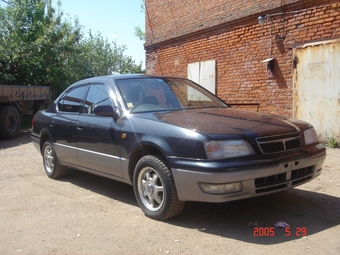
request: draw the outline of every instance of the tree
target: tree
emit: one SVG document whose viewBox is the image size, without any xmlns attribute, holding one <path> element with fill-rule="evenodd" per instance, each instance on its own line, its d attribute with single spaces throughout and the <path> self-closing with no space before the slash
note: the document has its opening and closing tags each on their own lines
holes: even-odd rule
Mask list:
<svg viewBox="0 0 340 255">
<path fill-rule="evenodd" d="M 57 8 L 53 8 L 52 4 L 52 0 L 7 0 L 8 5 L 4 8 L 0 6 L 0 84 L 12 84 L 45 85 L 58 89 L 62 89 L 69 84 L 75 81 L 86 77 L 116 73 L 137 72 L 142 72 L 141 65 L 136 65 L 130 57 L 124 55 L 125 46 L 118 46 L 115 42 L 111 43 L 103 39 L 99 32 L 95 36 L 90 33 L 87 38 L 83 35 L 78 19 L 73 22 L 64 19 L 60 1 L 57 4 Z"/>
<path fill-rule="evenodd" d="M 60 84 L 60 81 L 66 78 L 63 71 L 64 55 L 73 50 L 75 44 L 80 42 L 82 37 L 79 24 L 72 25 L 67 22 L 62 22 L 62 11 L 57 13 L 52 6 L 52 0 L 14 0 L 8 2 L 11 4 L 4 8 L 0 8 L 0 41 L 1 39 L 0 49 L 1 60 L 0 67 L 0 75 L 1 83 L 5 82 L 15 84 L 47 85 Z M 58 5 L 60 8 L 60 1 Z"/>
<path fill-rule="evenodd" d="M 100 33 L 93 35 L 90 30 L 88 37 L 83 44 L 80 45 L 79 50 L 79 54 L 75 54 L 70 60 L 72 66 L 78 67 L 77 72 L 79 74 L 85 75 L 85 77 L 89 77 L 109 74 L 116 73 L 142 73 L 141 65 L 136 65 L 132 58 L 123 54 L 126 48 L 125 46 L 118 46 L 115 42 L 109 43 L 107 39 L 103 39 Z M 85 78 L 83 77 L 77 77 L 80 78 Z"/>
<path fill-rule="evenodd" d="M 145 41 L 146 37 L 145 32 L 143 32 L 143 30 L 138 26 L 136 26 L 135 29 L 135 34 L 141 41 Z M 142 0 L 141 7 L 141 11 L 144 12 L 145 12 L 145 0 Z"/>
</svg>

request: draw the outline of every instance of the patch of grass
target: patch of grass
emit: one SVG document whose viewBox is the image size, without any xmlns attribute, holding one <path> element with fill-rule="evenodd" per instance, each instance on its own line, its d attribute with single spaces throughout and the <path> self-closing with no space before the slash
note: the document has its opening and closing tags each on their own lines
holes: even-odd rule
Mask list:
<svg viewBox="0 0 340 255">
<path fill-rule="evenodd" d="M 330 146 L 332 148 L 339 148 L 339 142 L 337 141 L 337 137 L 333 137 L 335 136 L 328 138 L 328 143 L 326 145 Z"/>
</svg>

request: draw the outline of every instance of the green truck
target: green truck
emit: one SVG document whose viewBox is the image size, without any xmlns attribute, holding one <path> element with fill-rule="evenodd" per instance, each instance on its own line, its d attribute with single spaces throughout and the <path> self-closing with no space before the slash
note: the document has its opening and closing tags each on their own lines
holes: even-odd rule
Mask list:
<svg viewBox="0 0 340 255">
<path fill-rule="evenodd" d="M 39 110 L 47 108 L 51 101 L 50 88 L 46 86 L 37 86 L 15 85 L 0 85 L 0 139 L 12 139 L 16 137 L 20 131 L 21 126 L 23 122 L 24 115 L 32 115 Z"/>
</svg>

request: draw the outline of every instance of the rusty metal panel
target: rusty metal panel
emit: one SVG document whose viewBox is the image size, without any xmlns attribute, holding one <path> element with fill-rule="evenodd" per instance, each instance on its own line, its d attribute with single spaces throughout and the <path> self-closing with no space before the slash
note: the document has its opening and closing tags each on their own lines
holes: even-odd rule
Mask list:
<svg viewBox="0 0 340 255">
<path fill-rule="evenodd" d="M 0 98 L 0 102 L 7 102 L 11 100 L 11 88 L 8 86 L 0 86 L 1 92 Z"/>
<path fill-rule="evenodd" d="M 9 102 L 17 101 L 38 100 L 49 100 L 50 98 L 50 91 L 49 87 L 45 86 L 29 86 L 21 85 L 23 86 L 17 85 L 0 85 L 0 102 L 4 103 Z"/>
<path fill-rule="evenodd" d="M 325 140 L 331 137 L 340 137 L 340 39 L 321 41 L 321 42 L 305 44 L 298 47 L 294 48 L 294 62 L 296 65 L 294 72 L 294 94 L 293 98 L 294 112 L 294 117 L 310 122 L 315 128 L 321 139 Z"/>
</svg>

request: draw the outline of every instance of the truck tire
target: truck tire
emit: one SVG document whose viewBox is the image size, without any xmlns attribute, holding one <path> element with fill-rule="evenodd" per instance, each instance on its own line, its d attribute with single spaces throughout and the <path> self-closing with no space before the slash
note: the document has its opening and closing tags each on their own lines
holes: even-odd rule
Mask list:
<svg viewBox="0 0 340 255">
<path fill-rule="evenodd" d="M 13 106 L 6 106 L 0 109 L 0 138 L 5 139 L 14 139 L 18 134 L 20 130 L 21 125 L 20 116 L 18 110 Z"/>
</svg>

